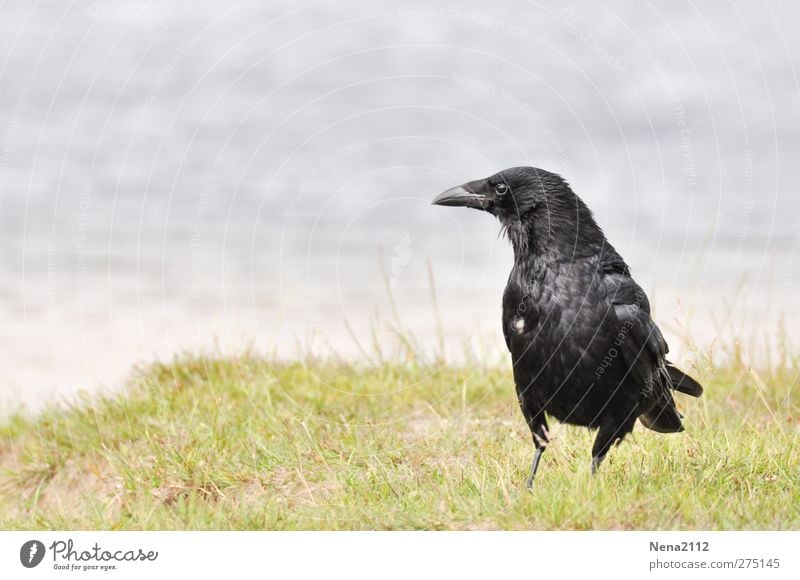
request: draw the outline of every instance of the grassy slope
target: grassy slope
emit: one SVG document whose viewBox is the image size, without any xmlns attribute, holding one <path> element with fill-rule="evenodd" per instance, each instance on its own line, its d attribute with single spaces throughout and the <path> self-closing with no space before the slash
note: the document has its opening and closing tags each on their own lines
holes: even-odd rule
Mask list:
<svg viewBox="0 0 800 580">
<path fill-rule="evenodd" d="M 252 358 L 233 360 L 189 359 L 144 370 L 124 395 L 84 401 L 66 410 L 53 408 L 32 419 L 14 417 L 0 428 L 0 527 L 8 528 L 200 529 L 608 529 L 613 528 L 800 529 L 799 441 L 800 417 L 796 370 L 759 378 L 745 372 L 742 365 L 702 372 L 708 395 L 702 400 L 679 398 L 688 423 L 685 434 L 660 435 L 637 428 L 632 437 L 613 451 L 597 477 L 587 474 L 592 435 L 584 429 L 551 425 L 556 440 L 546 452 L 533 495 L 522 489 L 533 447 L 514 400 L 512 383 L 505 369 L 465 369 L 388 365 L 358 369 L 333 363 L 275 364 Z"/>
</svg>

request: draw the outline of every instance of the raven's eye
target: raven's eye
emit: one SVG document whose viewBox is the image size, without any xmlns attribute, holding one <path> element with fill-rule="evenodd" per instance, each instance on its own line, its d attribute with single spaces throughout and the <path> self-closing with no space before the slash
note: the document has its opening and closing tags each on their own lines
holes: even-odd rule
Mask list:
<svg viewBox="0 0 800 580">
<path fill-rule="evenodd" d="M 494 189 L 496 194 L 500 196 L 505 195 L 510 189 L 507 184 L 503 183 L 500 183 L 496 185 Z"/>
</svg>

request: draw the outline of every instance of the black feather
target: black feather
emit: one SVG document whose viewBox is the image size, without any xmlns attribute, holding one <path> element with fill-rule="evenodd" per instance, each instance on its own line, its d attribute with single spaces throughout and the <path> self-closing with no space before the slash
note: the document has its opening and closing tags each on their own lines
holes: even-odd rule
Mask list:
<svg viewBox="0 0 800 580">
<path fill-rule="evenodd" d="M 703 387 L 694 379 L 668 363 L 666 367 L 668 372 L 671 383 L 673 389 L 685 394 L 695 397 L 700 397 L 703 393 Z"/>
</svg>

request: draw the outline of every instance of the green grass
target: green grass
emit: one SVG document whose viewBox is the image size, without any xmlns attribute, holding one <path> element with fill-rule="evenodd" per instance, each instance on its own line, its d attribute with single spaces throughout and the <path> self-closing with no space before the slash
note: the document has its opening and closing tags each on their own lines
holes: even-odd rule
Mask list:
<svg viewBox="0 0 800 580">
<path fill-rule="evenodd" d="M 748 529 L 800 529 L 800 417 L 796 367 L 784 365 L 770 373 L 754 374 L 740 361 L 716 368 L 706 361 L 691 370 L 707 387 L 702 400 L 678 396 L 688 429 L 683 434 L 661 435 L 639 428 L 611 454 L 596 477 L 588 475 L 592 435 L 588 430 L 551 424 L 554 440 L 543 459 L 534 494 L 522 489 L 533 447 L 517 406 L 508 369 L 385 363 L 360 367 L 335 362 L 279 363 L 248 356 L 237 359 L 186 358 L 138 371 L 125 393 L 83 399 L 67 408 L 54 406 L 35 416 L 14 415 L 0 427 L 0 525 L 4 529 Z"/>
</svg>

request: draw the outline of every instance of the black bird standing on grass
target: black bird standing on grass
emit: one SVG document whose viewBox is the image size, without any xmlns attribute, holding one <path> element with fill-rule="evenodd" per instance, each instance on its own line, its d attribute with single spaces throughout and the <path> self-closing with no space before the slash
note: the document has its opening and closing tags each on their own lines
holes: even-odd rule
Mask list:
<svg viewBox="0 0 800 580">
<path fill-rule="evenodd" d="M 588 207 L 559 175 L 532 167 L 517 167 L 447 190 L 432 201 L 436 205 L 473 207 L 497 216 L 514 249 L 514 262 L 504 294 L 502 322 L 506 344 L 511 354 L 519 404 L 533 436 L 536 449 L 527 485 L 530 489 L 549 436 L 545 412 L 560 421 L 599 430 L 592 451 L 592 474 L 596 471 L 613 444 L 621 441 L 633 428 L 637 418 L 650 430 L 665 433 L 682 432 L 682 415 L 677 411 L 671 390 L 699 397 L 703 391 L 702 386 L 666 361 L 668 346 L 650 315 L 650 305 L 644 292 L 630 275 L 629 267 L 606 239 Z"/>
</svg>

